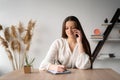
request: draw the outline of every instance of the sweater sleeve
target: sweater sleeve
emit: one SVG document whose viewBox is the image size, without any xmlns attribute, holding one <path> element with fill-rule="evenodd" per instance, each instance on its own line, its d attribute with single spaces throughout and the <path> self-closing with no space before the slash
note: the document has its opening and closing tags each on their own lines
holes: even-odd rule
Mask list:
<svg viewBox="0 0 120 80">
<path fill-rule="evenodd" d="M 86 53 L 82 53 L 78 55 L 76 62 L 76 67 L 79 69 L 86 69 L 90 68 L 91 64 L 89 58 L 89 57 Z"/>
<path fill-rule="evenodd" d="M 55 40 L 50 47 L 48 52 L 45 58 L 41 63 L 39 69 L 40 70 L 48 70 L 49 66 L 52 64 L 54 64 L 58 51 L 58 42 L 59 41 Z"/>
</svg>

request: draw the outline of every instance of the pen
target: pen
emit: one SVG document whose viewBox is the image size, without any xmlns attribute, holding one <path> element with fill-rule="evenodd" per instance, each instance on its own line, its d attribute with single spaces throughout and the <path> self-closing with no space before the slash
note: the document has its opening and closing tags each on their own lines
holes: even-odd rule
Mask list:
<svg viewBox="0 0 120 80">
<path fill-rule="evenodd" d="M 61 66 L 62 64 L 58 59 L 57 61 Z M 65 69 L 64 67 L 65 71 L 67 71 L 66 66 Z"/>
<path fill-rule="evenodd" d="M 58 59 L 57 61 L 61 66 L 62 64 Z"/>
</svg>

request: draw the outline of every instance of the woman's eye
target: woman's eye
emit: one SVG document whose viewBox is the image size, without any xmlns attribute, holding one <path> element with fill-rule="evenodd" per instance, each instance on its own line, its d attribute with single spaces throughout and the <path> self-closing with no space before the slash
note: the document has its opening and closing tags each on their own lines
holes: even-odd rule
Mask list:
<svg viewBox="0 0 120 80">
<path fill-rule="evenodd" d="M 67 27 L 66 30 L 68 29 Z"/>
<path fill-rule="evenodd" d="M 74 26 L 72 29 L 76 29 Z"/>
</svg>

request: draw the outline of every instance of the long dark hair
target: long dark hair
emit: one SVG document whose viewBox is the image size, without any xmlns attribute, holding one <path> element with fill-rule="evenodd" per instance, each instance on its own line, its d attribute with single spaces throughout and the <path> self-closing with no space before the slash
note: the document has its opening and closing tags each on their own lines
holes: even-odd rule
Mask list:
<svg viewBox="0 0 120 80">
<path fill-rule="evenodd" d="M 67 40 L 68 36 L 66 34 L 65 30 L 66 26 L 66 22 L 69 21 L 74 21 L 76 25 L 76 29 L 80 30 L 82 35 L 82 39 L 83 47 L 87 55 L 88 54 L 91 62 L 91 52 L 90 45 L 85 35 L 81 25 L 77 17 L 73 16 L 69 16 L 66 18 L 65 19 L 62 26 L 62 38 L 66 38 Z"/>
</svg>

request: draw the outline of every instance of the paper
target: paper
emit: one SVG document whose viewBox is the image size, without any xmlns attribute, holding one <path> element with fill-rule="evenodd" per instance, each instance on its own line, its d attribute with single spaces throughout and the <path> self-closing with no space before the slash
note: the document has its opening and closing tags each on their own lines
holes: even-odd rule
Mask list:
<svg viewBox="0 0 120 80">
<path fill-rule="evenodd" d="M 53 74 L 67 74 L 72 72 L 68 70 L 67 70 L 63 72 L 59 72 L 51 70 L 49 70 L 47 71 Z"/>
</svg>

